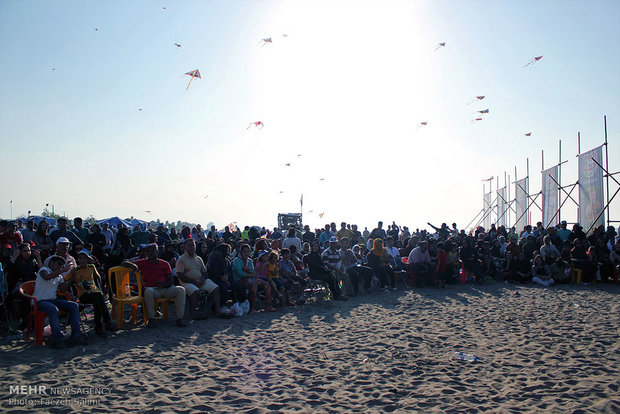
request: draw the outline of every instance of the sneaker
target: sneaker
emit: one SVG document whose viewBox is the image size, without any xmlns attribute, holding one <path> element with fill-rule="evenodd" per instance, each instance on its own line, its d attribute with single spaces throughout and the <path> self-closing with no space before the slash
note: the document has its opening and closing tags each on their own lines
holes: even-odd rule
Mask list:
<svg viewBox="0 0 620 414">
<path fill-rule="evenodd" d="M 65 343 L 69 346 L 80 345 L 87 345 L 88 343 L 87 339 L 82 335 L 78 335 L 80 336 L 71 336 Z"/>
</svg>

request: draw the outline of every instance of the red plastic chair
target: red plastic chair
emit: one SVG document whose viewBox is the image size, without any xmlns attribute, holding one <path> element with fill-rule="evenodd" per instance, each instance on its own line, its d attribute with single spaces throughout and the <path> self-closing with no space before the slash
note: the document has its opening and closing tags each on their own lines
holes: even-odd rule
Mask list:
<svg viewBox="0 0 620 414">
<path fill-rule="evenodd" d="M 411 288 L 416 287 L 415 280 L 415 275 L 408 263 L 408 257 L 403 257 L 402 256 L 401 261 L 405 266 L 406 270 L 406 274 L 405 278 L 406 282 L 404 282 L 408 285 L 411 284 Z"/>
<path fill-rule="evenodd" d="M 46 315 L 43 311 L 38 311 L 37 300 L 33 295 L 36 281 L 29 281 L 23 283 L 19 288 L 20 293 L 26 298 L 31 299 L 32 309 L 28 317 L 28 322 L 26 336 L 26 340 L 30 340 L 30 335 L 33 321 L 34 321 L 35 339 L 35 344 L 39 346 L 43 345 L 43 337 L 44 323 Z"/>
</svg>

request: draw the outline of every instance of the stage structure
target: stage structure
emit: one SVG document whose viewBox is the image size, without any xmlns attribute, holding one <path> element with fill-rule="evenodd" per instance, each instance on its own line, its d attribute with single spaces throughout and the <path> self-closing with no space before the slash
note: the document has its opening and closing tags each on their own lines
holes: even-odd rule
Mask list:
<svg viewBox="0 0 620 414">
<path fill-rule="evenodd" d="M 620 191 L 620 183 L 614 176 L 620 172 L 610 173 L 608 169 L 609 162 L 606 115 L 604 118 L 604 143 L 586 152 L 581 153 L 581 135 L 577 133 L 578 153 L 578 179 L 565 186 L 562 185 L 562 166 L 569 161 L 562 159 L 562 140 L 558 142 L 558 163 L 545 169 L 544 160 L 544 152 L 541 151 L 541 190 L 536 193 L 530 193 L 529 182 L 529 157 L 526 161 L 526 176 L 519 179 L 515 165 L 514 182 L 505 171 L 503 187 L 499 187 L 499 176 L 483 180 L 483 207 L 465 228 L 469 228 L 475 222 L 475 227 L 481 226 L 488 230 L 493 223 L 496 227 L 514 227 L 520 234 L 526 225 L 531 225 L 531 212 L 534 207 L 541 211 L 543 227 L 556 226 L 562 221 L 562 208 L 567 209 L 566 203 L 577 208 L 578 221 L 588 235 L 597 227 L 620 222 L 610 218 L 609 209 L 610 205 Z M 610 178 L 616 188 L 610 196 Z M 495 191 L 492 190 L 493 180 L 497 181 Z M 514 198 L 511 198 L 511 188 L 514 184 Z M 578 202 L 573 191 L 578 188 Z M 605 152 L 605 162 L 603 167 L 603 148 Z M 488 190 L 485 183 L 489 183 Z"/>
</svg>

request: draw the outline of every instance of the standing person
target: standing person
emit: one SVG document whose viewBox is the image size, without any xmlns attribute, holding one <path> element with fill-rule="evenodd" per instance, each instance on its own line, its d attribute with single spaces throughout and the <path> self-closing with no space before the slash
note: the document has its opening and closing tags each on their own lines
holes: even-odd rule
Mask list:
<svg viewBox="0 0 620 414">
<path fill-rule="evenodd" d="M 92 253 L 97 259 L 100 263 L 104 263 L 106 261 L 105 248 L 107 243 L 107 239 L 102 233 L 99 224 L 94 223 L 91 227 L 91 233 L 87 237 L 87 242 L 93 245 L 93 249 Z"/>
<path fill-rule="evenodd" d="M 365 227 L 363 232 L 362 235 L 366 241 L 369 237 L 370 233 L 367 228 L 368 227 Z"/>
<path fill-rule="evenodd" d="M 207 270 L 201 257 L 196 254 L 196 245 L 194 239 L 187 239 L 184 244 L 185 253 L 179 257 L 176 263 L 176 273 L 182 286 L 184 287 L 189 300 L 190 313 L 189 318 L 193 319 L 199 292 L 205 291 L 213 295 L 216 316 L 221 316 L 220 307 L 220 291 L 219 286 L 207 277 Z"/>
<path fill-rule="evenodd" d="M 352 240 L 355 235 L 352 230 L 348 229 L 347 226 L 346 222 L 342 222 L 341 224 L 341 228 L 336 234 L 336 236 L 339 240 L 346 237 L 347 239 Z"/>
<path fill-rule="evenodd" d="M 137 260 L 133 263 L 125 260 L 121 265 L 141 272 L 145 286 L 144 293 L 144 299 L 147 311 L 147 327 L 153 327 L 155 322 L 155 298 L 176 298 L 176 323 L 178 327 L 183 327 L 187 326 L 183 319 L 185 308 L 186 293 L 183 287 L 173 285 L 172 270 L 169 264 L 165 261 L 158 258 L 158 249 L 156 244 L 153 243 L 146 246 L 146 250 L 147 258 Z"/>
<path fill-rule="evenodd" d="M 114 234 L 110 228 L 109 227 L 109 223 L 105 222 L 101 224 L 101 233 L 103 234 L 106 239 L 106 243 L 104 249 L 104 251 L 108 254 L 110 253 L 113 247 L 114 241 Z"/>
<path fill-rule="evenodd" d="M 62 237 L 67 238 L 70 242 L 74 244 L 78 244 L 78 243 L 83 245 L 83 241 L 73 232 L 68 229 L 68 221 L 66 217 L 62 217 L 57 220 L 57 229 L 51 232 L 50 235 L 51 240 L 55 243 L 57 243 L 57 240 Z"/>
<path fill-rule="evenodd" d="M 20 232 L 22 236 L 24 242 L 28 242 L 33 241 L 33 238 L 36 231 L 35 230 L 34 220 L 32 219 L 28 219 L 26 225 L 26 229 L 22 229 Z"/>
<path fill-rule="evenodd" d="M 164 226 L 163 225 L 159 225 L 155 234 L 157 237 L 157 244 L 160 246 L 164 246 L 166 242 L 171 240 L 170 236 L 168 234 L 165 230 Z"/>
<path fill-rule="evenodd" d="M 296 231 L 294 227 L 290 227 L 288 231 L 287 236 L 283 241 L 282 244 L 282 248 L 290 248 L 291 244 L 296 246 L 298 251 L 300 251 L 302 247 L 302 243 L 300 239 L 296 237 Z"/>
<path fill-rule="evenodd" d="M 67 288 L 73 285 L 76 287 L 77 293 L 80 303 L 87 303 L 93 305 L 95 325 L 95 331 L 98 336 L 107 337 L 107 335 L 103 328 L 105 323 L 105 329 L 110 332 L 114 332 L 118 329 L 113 323 L 103 294 L 100 289 L 101 283 L 101 278 L 97 271 L 96 266 L 90 263 L 92 259 L 88 251 L 84 249 L 78 253 L 77 258 L 78 262 L 78 266 L 71 269 L 64 278 Z"/>
<path fill-rule="evenodd" d="M 38 249 L 41 253 L 43 258 L 47 258 L 51 253 L 53 247 L 53 243 L 48 233 L 49 231 L 49 224 L 46 220 L 42 220 L 38 223 L 36 231 L 33 237 L 33 241 Z"/>
<path fill-rule="evenodd" d="M 444 249 L 444 245 L 443 242 L 438 242 L 436 246 L 437 250 L 437 261 L 436 274 L 437 272 L 436 283 L 437 287 L 441 288 L 445 288 L 446 284 L 446 275 L 448 259 L 447 257 L 447 253 Z"/>
<path fill-rule="evenodd" d="M 308 225 L 304 225 L 304 232 L 302 235 L 302 241 L 305 243 L 313 243 L 316 237 L 315 233 L 313 233 Z M 298 250 L 301 251 L 301 249 Z"/>
<path fill-rule="evenodd" d="M 15 306 L 19 308 L 21 320 L 20 328 L 25 328 L 30 310 L 30 303 L 19 294 L 19 288 L 22 283 L 35 280 L 37 272 L 42 265 L 39 252 L 37 250 L 31 251 L 31 247 L 29 243 L 22 243 L 14 249 L 11 259 L 12 266 L 7 278 L 7 284 L 11 306 Z"/>
<path fill-rule="evenodd" d="M 133 245 L 129 236 L 129 231 L 127 227 L 122 227 L 118 232 L 112 252 L 112 254 L 114 257 L 113 264 L 117 265 L 118 264 L 131 257 L 133 249 Z"/>
<path fill-rule="evenodd" d="M 369 237 L 373 239 L 381 238 L 383 241 L 386 237 L 386 233 L 384 229 L 383 228 L 383 222 L 379 220 L 377 228 L 373 229 L 373 231 L 371 232 Z"/>
<path fill-rule="evenodd" d="M 74 227 L 73 232 L 85 243 L 90 233 L 89 229 L 83 227 L 83 222 L 82 218 L 78 217 L 75 217 L 73 221 L 73 225 Z"/>
<path fill-rule="evenodd" d="M 320 250 L 320 243 L 315 240 L 311 246 L 311 252 L 303 257 L 303 261 L 309 270 L 309 277 L 312 279 L 326 281 L 335 300 L 340 300 L 344 301 L 348 299 L 347 297 L 342 295 L 335 276 L 331 273 L 331 269 L 322 261 Z"/>
<path fill-rule="evenodd" d="M 175 227 L 171 227 L 169 236 L 171 240 L 171 241 L 175 241 L 175 242 L 179 240 L 179 236 Z"/>
</svg>

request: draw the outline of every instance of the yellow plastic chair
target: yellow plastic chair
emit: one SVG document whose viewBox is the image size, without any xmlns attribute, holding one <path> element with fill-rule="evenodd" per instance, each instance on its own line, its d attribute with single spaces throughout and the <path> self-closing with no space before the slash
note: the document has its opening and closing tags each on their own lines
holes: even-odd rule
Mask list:
<svg viewBox="0 0 620 414">
<path fill-rule="evenodd" d="M 108 274 L 110 287 L 115 286 L 117 293 L 113 296 L 112 309 L 112 314 L 117 314 L 117 324 L 119 329 L 122 328 L 124 317 L 125 305 L 131 305 L 132 311 L 132 322 L 136 324 L 137 318 L 137 312 L 138 304 L 143 305 L 143 320 L 146 324 L 146 317 L 143 297 L 141 293 L 143 290 L 142 276 L 139 271 L 135 271 L 139 295 L 134 295 L 131 291 L 130 273 L 132 269 L 122 266 L 117 266 L 109 269 Z"/>
<path fill-rule="evenodd" d="M 162 305 L 162 311 L 164 319 L 168 319 L 168 315 L 169 303 L 172 302 L 176 307 L 176 298 L 156 298 L 154 302 L 154 309 L 157 310 L 160 302 Z"/>
</svg>

